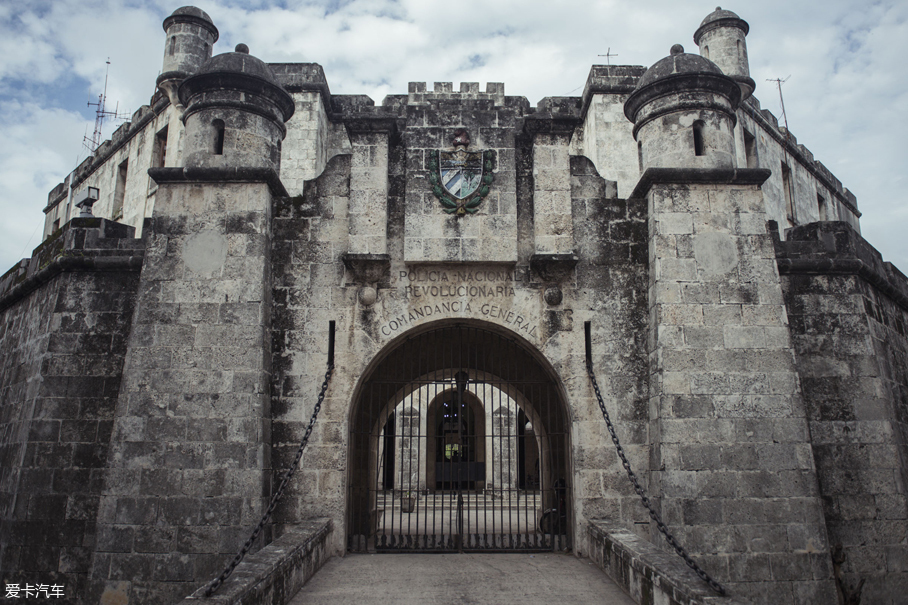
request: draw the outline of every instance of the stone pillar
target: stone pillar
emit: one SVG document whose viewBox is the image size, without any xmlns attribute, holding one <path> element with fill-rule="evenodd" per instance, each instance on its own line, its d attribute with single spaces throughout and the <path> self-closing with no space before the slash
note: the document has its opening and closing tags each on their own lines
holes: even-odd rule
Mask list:
<svg viewBox="0 0 908 605">
<path fill-rule="evenodd" d="M 770 175 L 767 170 L 704 170 L 650 169 L 645 172 L 633 196 L 646 198 L 649 207 L 650 411 L 653 446 L 653 495 L 658 495 L 666 524 L 693 557 L 736 597 L 778 603 L 836 603 L 827 538 L 815 467 L 771 239 L 766 231 L 764 205 L 760 184 Z M 663 542 L 652 527 L 653 541 Z"/>
<path fill-rule="evenodd" d="M 348 212 L 349 228 L 349 252 L 355 254 L 387 254 L 388 190 L 388 164 L 389 130 L 382 131 L 352 132 L 351 139 L 353 150 L 350 173 L 350 195 Z"/>
<path fill-rule="evenodd" d="M 534 136 L 533 155 L 535 254 L 573 254 L 574 243 L 571 204 L 571 193 L 569 147 L 572 131 L 566 132 L 538 133 Z"/>
<path fill-rule="evenodd" d="M 411 400 L 397 407 L 395 420 L 396 428 L 395 451 L 390 453 L 395 457 L 395 464 L 398 474 L 397 488 L 402 491 L 416 492 L 425 483 L 423 473 L 421 473 L 422 443 L 421 423 L 422 411 L 420 406 Z"/>
</svg>

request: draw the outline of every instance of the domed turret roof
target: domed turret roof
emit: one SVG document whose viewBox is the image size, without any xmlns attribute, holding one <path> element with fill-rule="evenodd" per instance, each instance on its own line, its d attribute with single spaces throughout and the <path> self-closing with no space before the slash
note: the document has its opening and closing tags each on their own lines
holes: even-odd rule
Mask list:
<svg viewBox="0 0 908 605">
<path fill-rule="evenodd" d="M 180 100 L 190 113 L 198 108 L 220 103 L 233 104 L 222 97 L 215 101 L 207 100 L 200 103 L 192 102 L 193 97 L 197 99 L 209 93 L 232 91 L 243 94 L 246 99 L 239 103 L 245 110 L 249 110 L 257 103 L 272 106 L 277 110 L 276 116 L 281 115 L 284 122 L 294 114 L 294 103 L 292 98 L 278 82 L 273 72 L 268 65 L 256 57 L 249 54 L 249 48 L 244 44 L 238 44 L 235 51 L 216 55 L 204 63 L 197 73 L 183 81 L 178 90 Z"/>
<path fill-rule="evenodd" d="M 210 16 L 204 11 L 199 8 L 192 6 L 185 6 L 177 9 L 163 21 L 163 28 L 166 32 L 170 26 L 176 22 L 193 22 L 198 24 L 212 32 L 214 36 L 214 41 L 218 41 L 219 33 Z"/>
<path fill-rule="evenodd" d="M 635 124 L 634 130 L 635 134 L 642 124 L 659 115 L 678 110 L 692 110 L 700 108 L 710 108 L 722 111 L 728 110 L 733 112 L 741 99 L 741 92 L 737 83 L 712 62 L 699 55 L 685 53 L 682 45 L 676 44 L 671 48 L 670 55 L 658 61 L 647 70 L 639 80 L 635 89 L 624 103 L 624 115 Z M 725 101 L 716 101 L 716 97 L 722 97 Z"/>
<path fill-rule="evenodd" d="M 244 44 L 239 44 L 234 52 L 223 53 L 213 57 L 203 64 L 199 70 L 198 74 L 225 73 L 242 74 L 259 78 L 273 84 L 277 83 L 274 73 L 266 63 L 256 57 L 249 54 L 248 47 Z"/>
<path fill-rule="evenodd" d="M 712 62 L 697 54 L 685 53 L 682 45 L 676 44 L 671 49 L 670 55 L 656 62 L 646 71 L 637 83 L 636 91 L 657 81 L 676 75 L 702 73 L 722 74 L 721 70 Z"/>
<path fill-rule="evenodd" d="M 178 16 L 187 15 L 197 17 L 212 23 L 210 16 L 200 8 L 192 6 L 186 6 L 176 9 L 170 16 Z"/>
<path fill-rule="evenodd" d="M 731 11 L 722 9 L 721 7 L 716 7 L 716 10 L 705 17 L 700 25 L 701 27 L 711 22 L 723 19 L 740 19 L 740 17 L 735 13 Z"/>
<path fill-rule="evenodd" d="M 706 32 L 719 27 L 735 27 L 743 30 L 745 36 L 749 31 L 749 25 L 735 13 L 716 6 L 716 10 L 705 17 L 694 34 L 694 42 L 699 45 L 699 39 Z"/>
</svg>

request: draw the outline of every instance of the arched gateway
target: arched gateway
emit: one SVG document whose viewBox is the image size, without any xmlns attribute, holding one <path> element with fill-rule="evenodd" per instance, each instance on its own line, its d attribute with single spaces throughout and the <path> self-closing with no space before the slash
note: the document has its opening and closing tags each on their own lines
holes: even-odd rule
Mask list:
<svg viewBox="0 0 908 605">
<path fill-rule="evenodd" d="M 407 336 L 393 344 L 360 383 L 350 421 L 348 549 L 352 551 L 398 551 L 557 550 L 569 548 L 571 514 L 569 421 L 562 393 L 552 370 L 517 339 L 476 324 L 441 325 Z"/>
</svg>

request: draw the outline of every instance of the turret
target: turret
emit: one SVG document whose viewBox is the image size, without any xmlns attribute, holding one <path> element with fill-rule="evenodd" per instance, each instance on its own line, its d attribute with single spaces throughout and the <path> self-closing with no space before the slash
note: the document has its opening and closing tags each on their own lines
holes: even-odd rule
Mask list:
<svg viewBox="0 0 908 605">
<path fill-rule="evenodd" d="M 166 37 L 162 72 L 156 82 L 157 86 L 167 94 L 173 104 L 178 105 L 177 90 L 184 79 L 197 72 L 202 65 L 211 58 L 213 46 L 220 34 L 207 13 L 196 7 L 186 6 L 176 10 L 164 20 L 163 25 Z"/>
<path fill-rule="evenodd" d="M 185 134 L 183 165 L 187 167 L 247 167 L 270 168 L 279 172 L 281 143 L 286 133 L 285 123 L 294 113 L 293 98 L 278 84 L 272 71 L 262 60 L 250 55 L 247 45 L 239 44 L 234 52 L 217 55 L 200 67 L 198 73 L 186 79 L 179 88 L 179 100 L 185 107 L 183 115 Z"/>
<path fill-rule="evenodd" d="M 749 30 L 749 24 L 733 12 L 716 7 L 716 10 L 705 18 L 692 37 L 699 48 L 701 56 L 713 62 L 728 76 L 735 80 L 740 87 L 742 100 L 751 96 L 755 88 L 755 82 L 750 76 L 745 37 Z"/>
<path fill-rule="evenodd" d="M 733 129 L 736 123 L 736 110 L 741 94 L 737 83 L 725 74 L 713 63 L 697 55 L 684 53 L 683 47 L 677 44 L 672 47 L 670 55 L 657 62 L 645 72 L 624 105 L 624 114 L 634 123 L 633 134 L 637 141 L 643 170 L 650 167 L 685 168 L 732 168 L 736 167 Z"/>
</svg>

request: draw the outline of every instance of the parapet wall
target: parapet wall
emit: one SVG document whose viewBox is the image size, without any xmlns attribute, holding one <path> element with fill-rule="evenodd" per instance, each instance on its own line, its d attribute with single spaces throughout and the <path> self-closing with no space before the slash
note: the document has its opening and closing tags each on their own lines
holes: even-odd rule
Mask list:
<svg viewBox="0 0 908 605">
<path fill-rule="evenodd" d="M 75 219 L 36 249 L 33 257 L 20 263 L 0 278 L 0 397 L 0 575 L 5 583 L 57 584 L 72 603 L 84 594 L 96 538 L 95 525 L 105 473 L 112 421 L 122 375 L 126 338 L 129 330 L 143 255 L 142 240 L 132 239 L 133 228 L 101 219 Z"/>
<path fill-rule="evenodd" d="M 837 583 L 845 598 L 860 598 L 863 603 L 893 604 L 903 602 L 903 587 L 908 579 L 908 547 L 903 543 L 908 525 L 908 501 L 906 493 L 908 470 L 908 279 L 844 222 L 820 222 L 789 229 L 785 241 L 780 241 L 772 225 L 777 259 L 808 422 Z"/>
</svg>

